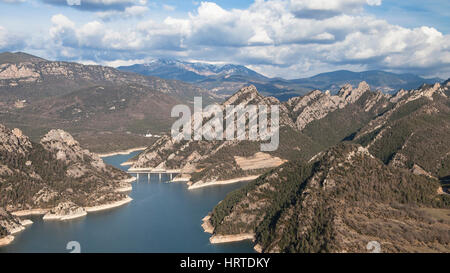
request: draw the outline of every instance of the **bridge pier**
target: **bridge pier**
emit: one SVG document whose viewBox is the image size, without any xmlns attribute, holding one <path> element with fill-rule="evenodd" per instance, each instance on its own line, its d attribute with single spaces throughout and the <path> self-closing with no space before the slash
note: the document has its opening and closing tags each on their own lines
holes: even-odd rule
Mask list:
<svg viewBox="0 0 450 273">
<path fill-rule="evenodd" d="M 137 182 L 139 182 L 139 173 L 137 173 Z"/>
<path fill-rule="evenodd" d="M 161 182 L 162 178 L 162 174 L 160 172 L 159 174 L 159 182 Z"/>
</svg>

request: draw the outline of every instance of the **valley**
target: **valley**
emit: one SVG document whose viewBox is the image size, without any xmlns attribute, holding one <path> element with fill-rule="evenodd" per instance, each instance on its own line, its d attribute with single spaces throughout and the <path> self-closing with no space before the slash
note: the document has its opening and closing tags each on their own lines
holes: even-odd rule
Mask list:
<svg viewBox="0 0 450 273">
<path fill-rule="evenodd" d="M 198 65 L 193 68 L 204 77 L 189 83 L 145 75 L 144 67 L 134 66 L 138 73 L 120 71 L 114 68 L 65 62 L 54 62 L 20 52 L 0 54 L 0 202 L 0 244 L 14 246 L 14 236 L 21 236 L 38 216 L 40 221 L 84 221 L 96 216 L 97 211 L 125 206 L 123 215 L 119 209 L 111 214 L 129 217 L 144 209 L 133 203 L 133 196 L 147 200 L 137 192 L 140 184 L 124 170 L 180 170 L 174 179 L 162 178 L 166 183 L 153 184 L 149 175 L 148 188 L 163 190 L 161 202 L 174 193 L 190 205 L 190 198 L 205 193 L 218 194 L 195 212 L 195 218 L 185 221 L 200 240 L 209 242 L 213 250 L 223 243 L 239 242 L 245 245 L 243 251 L 251 251 L 249 240 L 257 252 L 365 252 L 367 241 L 381 242 L 384 252 L 448 252 L 450 243 L 449 225 L 450 201 L 448 185 L 450 174 L 450 84 L 448 80 L 440 83 L 423 84 L 396 92 L 353 79 L 341 77 L 342 82 L 333 80 L 333 75 L 321 75 L 330 85 L 316 84 L 324 89 L 295 87 L 292 96 L 266 96 L 284 93 L 268 91 L 255 82 L 239 81 L 220 91 L 211 85 L 199 85 L 197 81 L 209 79 L 213 69 L 216 77 L 236 72 L 263 81 L 270 80 L 243 67 Z M 184 103 L 193 109 L 193 96 L 202 96 L 204 106 L 215 102 L 226 118 L 226 107 L 232 105 L 246 107 L 252 105 L 279 106 L 279 144 L 276 150 L 260 151 L 264 139 L 224 140 L 189 140 L 173 138 L 169 130 L 175 120 L 170 113 L 173 106 Z M 111 158 L 124 158 L 112 166 L 104 163 Z M 177 71 L 176 77 L 192 77 L 182 69 Z M 135 241 L 132 249 L 147 250 Z M 182 250 L 173 243 L 168 251 Z M 206 123 L 210 117 L 203 116 L 200 124 Z M 244 132 L 249 133 L 249 125 L 246 120 Z M 194 73 L 190 63 L 183 66 Z M 177 212 L 174 206 L 169 212 L 176 216 Z M 167 215 L 161 214 L 162 222 L 167 221 Z M 226 88 L 235 88 L 232 94 Z"/>
<path fill-rule="evenodd" d="M 87 65 L 82 65 L 77 63 L 50 61 L 21 52 L 13 53 L 6 52 L 0 54 L 0 121 L 6 126 L 19 127 L 34 140 L 38 140 L 51 129 L 63 129 L 74 135 L 82 144 L 96 152 L 108 152 L 149 145 L 155 140 L 143 137 L 149 131 L 155 134 L 166 133 L 174 120 L 170 116 L 170 110 L 175 104 L 185 103 L 189 104 L 194 96 L 199 96 L 208 102 L 217 101 L 216 97 L 204 89 L 183 82 L 143 76 L 138 74 L 122 72 L 110 67 Z M 97 141 L 100 136 L 105 139 L 104 143 Z"/>
</svg>

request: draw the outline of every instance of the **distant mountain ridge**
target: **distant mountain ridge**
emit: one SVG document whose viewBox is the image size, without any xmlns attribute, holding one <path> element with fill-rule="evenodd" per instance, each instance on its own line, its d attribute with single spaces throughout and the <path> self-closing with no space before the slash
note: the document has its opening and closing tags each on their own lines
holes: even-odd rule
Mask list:
<svg viewBox="0 0 450 273">
<path fill-rule="evenodd" d="M 166 80 L 156 77 L 121 71 L 111 67 L 96 65 L 85 65 L 73 62 L 51 61 L 20 52 L 14 53 L 0 53 L 0 119 L 7 127 L 21 127 L 31 139 L 37 141 L 46 132 L 54 128 L 61 128 L 73 134 L 86 147 L 97 152 L 107 152 L 147 145 L 153 142 L 143 136 L 148 130 L 157 134 L 167 130 L 173 122 L 169 112 L 173 105 L 183 103 L 188 105 L 194 96 L 202 96 L 205 101 L 218 99 L 199 86 L 175 80 Z M 109 138 L 110 141 L 98 142 L 99 135 Z"/>
<path fill-rule="evenodd" d="M 31 62 L 42 61 L 46 61 L 43 59 L 35 56 L 22 52 L 10 53 L 12 52 L 3 52 L 5 53 L 0 53 L 0 66 L 1 64 L 10 63 Z"/>
<path fill-rule="evenodd" d="M 423 84 L 433 84 L 437 82 L 442 82 L 442 79 L 438 78 L 426 79 L 411 73 L 399 74 L 377 70 L 373 70 L 360 72 L 354 72 L 346 70 L 340 70 L 331 72 L 322 73 L 309 78 L 300 79 L 291 81 L 296 82 L 306 82 L 308 81 L 314 84 L 320 84 L 320 82 L 329 82 L 329 85 L 321 88 L 329 87 L 325 89 L 335 89 L 334 85 L 340 85 L 348 83 L 355 85 L 362 81 L 366 81 L 369 85 L 374 86 L 378 89 L 386 93 L 392 93 L 400 89 L 413 89 L 418 87 Z"/>
<path fill-rule="evenodd" d="M 148 63 L 117 67 L 117 69 L 124 71 L 137 73 L 148 76 L 155 76 L 167 79 L 174 79 L 196 84 L 206 89 L 222 94 L 230 95 L 236 90 L 246 85 L 255 85 L 262 94 L 272 96 L 284 101 L 292 97 L 305 94 L 313 89 L 328 90 L 335 94 L 345 84 L 349 83 L 355 87 L 362 81 L 366 82 L 376 90 L 391 94 L 401 89 L 412 89 L 417 88 L 423 84 L 433 84 L 437 82 L 442 82 L 442 79 L 436 78 L 428 79 L 412 74 L 396 74 L 396 73 L 374 70 L 359 72 L 354 72 L 346 70 L 341 70 L 319 74 L 308 78 L 302 78 L 289 80 L 281 78 L 269 78 L 244 66 L 231 64 L 219 65 L 197 62 L 189 62 L 172 59 L 156 59 Z"/>
<path fill-rule="evenodd" d="M 205 63 L 180 61 L 175 59 L 164 59 L 160 58 L 144 64 L 137 64 L 129 66 L 122 66 L 118 67 L 119 70 L 137 73 L 148 76 L 155 76 L 167 79 L 174 79 L 192 83 L 196 82 L 200 82 L 211 78 L 237 76 L 245 76 L 254 79 L 268 79 L 268 78 L 244 66 L 231 64 L 217 65 Z"/>
</svg>

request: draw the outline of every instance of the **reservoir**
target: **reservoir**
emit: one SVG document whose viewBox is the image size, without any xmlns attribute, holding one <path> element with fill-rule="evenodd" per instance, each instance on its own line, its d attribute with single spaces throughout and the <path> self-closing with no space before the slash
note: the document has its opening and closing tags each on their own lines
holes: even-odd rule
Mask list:
<svg viewBox="0 0 450 273">
<path fill-rule="evenodd" d="M 123 206 L 109 210 L 90 213 L 85 217 L 64 222 L 56 221 L 44 221 L 39 217 L 29 217 L 35 223 L 20 233 L 15 235 L 15 240 L 10 245 L 0 248 L 0 252 L 58 252 L 67 253 L 71 251 L 66 249 L 67 242 L 76 241 L 81 245 L 81 252 L 104 252 L 171 253 L 175 252 L 194 253 L 233 252 L 237 253 L 254 252 L 251 241 L 213 245 L 209 243 L 210 234 L 203 232 L 201 219 L 208 214 L 216 204 L 225 198 L 226 194 L 244 185 L 244 183 L 206 187 L 188 191 L 185 182 L 167 183 L 168 177 L 163 177 L 163 182 L 159 182 L 157 176 L 152 176 L 150 183 L 145 175 L 137 182 L 133 182 L 133 189 L 129 196 L 134 200 Z M 119 155 L 103 158 L 105 162 L 123 170 L 128 168 L 119 165 L 139 153 L 135 152 L 127 155 Z"/>
</svg>

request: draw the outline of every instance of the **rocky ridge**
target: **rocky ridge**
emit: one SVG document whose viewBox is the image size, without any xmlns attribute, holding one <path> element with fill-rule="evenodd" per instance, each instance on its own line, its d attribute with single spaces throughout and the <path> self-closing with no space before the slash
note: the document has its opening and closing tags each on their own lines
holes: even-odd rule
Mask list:
<svg viewBox="0 0 450 273">
<path fill-rule="evenodd" d="M 349 85 L 343 86 L 337 95 L 332 95 L 315 90 L 302 97 L 293 98 L 284 103 L 272 97 L 265 97 L 259 94 L 255 86 L 244 87 L 237 92 L 220 105 L 223 110 L 228 105 L 278 105 L 280 110 L 280 146 L 279 151 L 269 154 L 273 159 L 288 160 L 298 157 L 308 160 L 323 148 L 337 143 L 345 137 L 346 132 L 350 133 L 355 123 L 349 123 L 335 140 L 322 143 L 314 134 L 324 132 L 316 130 L 314 126 L 321 125 L 322 121 L 332 115 L 345 119 L 348 112 L 361 112 L 361 124 L 367 119 L 375 117 L 392 106 L 389 95 L 385 95 L 380 92 L 372 92 L 367 83 L 361 82 L 357 88 L 353 88 Z M 279 166 L 275 164 L 268 168 L 256 169 L 250 171 L 241 169 L 233 157 L 227 158 L 226 153 L 239 157 L 253 158 L 259 150 L 258 140 L 254 141 L 186 141 L 173 139 L 169 136 L 165 136 L 157 141 L 133 161 L 133 168 L 181 169 L 180 180 L 190 180 L 190 183 L 207 183 L 219 181 L 260 174 L 271 167 Z M 333 126 L 329 132 L 333 131 Z"/>
<path fill-rule="evenodd" d="M 23 229 L 30 222 L 17 218 L 37 214 L 44 215 L 44 220 L 68 220 L 86 215 L 88 209 L 93 212 L 98 208 L 105 208 L 114 207 L 131 201 L 123 189 L 129 187 L 132 181 L 131 176 L 124 172 L 106 164 L 95 154 L 81 148 L 80 144 L 69 134 L 62 130 L 52 130 L 43 137 L 39 143 L 34 143 L 18 129 L 11 130 L 0 124 L 0 193 L 2 197 L 0 201 L 0 234 L 5 244 L 12 241 L 13 237 L 8 237 Z"/>
</svg>

